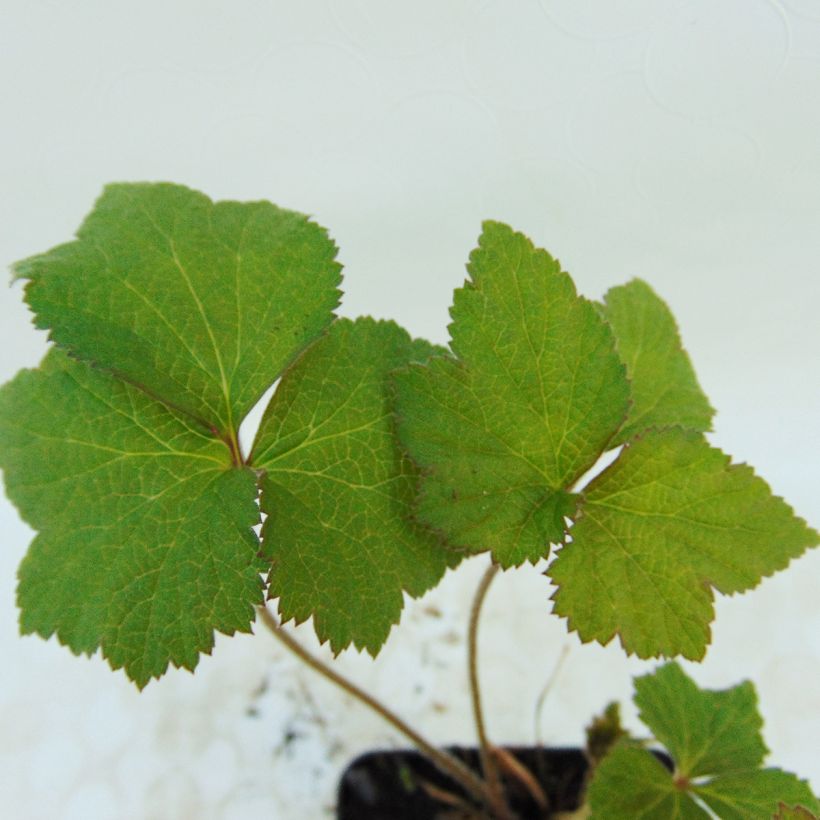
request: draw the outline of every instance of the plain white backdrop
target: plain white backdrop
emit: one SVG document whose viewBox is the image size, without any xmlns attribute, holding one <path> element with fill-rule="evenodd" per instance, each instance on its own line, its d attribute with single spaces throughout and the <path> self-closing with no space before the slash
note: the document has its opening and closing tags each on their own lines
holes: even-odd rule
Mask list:
<svg viewBox="0 0 820 820">
<path fill-rule="evenodd" d="M 413 0 L 235 0 L 91 1 L 0 0 L 0 266 L 69 239 L 106 181 L 163 179 L 186 183 L 216 198 L 265 199 L 312 214 L 333 232 L 345 267 L 343 314 L 394 318 L 415 334 L 445 343 L 448 306 L 484 217 L 505 220 L 560 257 L 584 294 L 593 298 L 635 275 L 645 278 L 672 306 L 705 391 L 719 411 L 712 441 L 755 469 L 817 527 L 820 382 L 820 0 Z M 5 816 L 25 820 L 276 817 L 285 820 L 327 816 L 339 772 L 349 757 L 368 747 L 400 743 L 378 721 L 303 671 L 265 635 L 220 640 L 194 676 L 174 671 L 141 694 L 99 659 L 76 659 L 53 641 L 17 637 L 14 575 L 32 534 L 3 499 L 0 514 L 0 799 Z M 631 675 L 653 664 L 626 660 L 618 647 L 582 646 L 550 612 L 548 585 L 535 569 L 505 574 L 492 589 L 485 610 L 482 657 L 490 733 L 499 742 L 532 741 L 534 701 L 565 645 L 569 651 L 544 711 L 539 735 L 549 743 L 576 743 L 587 720 L 613 697 L 624 701 L 632 728 Z M 820 791 L 820 607 L 817 595 L 820 550 L 743 596 L 718 600 L 713 644 L 702 666 L 685 665 L 702 684 L 721 688 L 750 677 L 758 687 L 772 763 L 798 771 Z M 465 690 L 463 633 L 471 591 L 484 566 L 478 558 L 447 578 L 438 592 L 412 605 L 377 662 L 346 652 L 339 664 L 439 740 L 473 742 Z M 15 288 L 0 290 L 0 381 L 37 362 L 45 349 Z M 298 632 L 313 645 L 309 624 Z"/>
</svg>

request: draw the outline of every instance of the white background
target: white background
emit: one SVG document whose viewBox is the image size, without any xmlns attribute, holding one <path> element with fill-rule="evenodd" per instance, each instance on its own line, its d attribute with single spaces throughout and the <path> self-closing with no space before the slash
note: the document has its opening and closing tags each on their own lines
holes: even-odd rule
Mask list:
<svg viewBox="0 0 820 820">
<path fill-rule="evenodd" d="M 166 179 L 190 184 L 215 198 L 266 199 L 313 214 L 337 238 L 346 275 L 342 314 L 393 317 L 416 334 L 444 343 L 449 299 L 484 217 L 506 220 L 558 255 L 590 298 L 638 274 L 671 304 L 705 390 L 719 411 L 712 441 L 757 469 L 804 516 L 820 524 L 817 485 L 820 353 L 820 0 L 480 0 L 120 1 L 1 0 L 0 36 L 0 263 L 4 265 L 68 239 L 106 181 Z M 17 818 L 314 818 L 332 805 L 335 779 L 348 757 L 371 746 L 399 742 L 379 722 L 301 670 L 265 635 L 220 640 L 194 676 L 176 671 L 141 693 L 98 659 L 76 659 L 55 643 L 17 636 L 13 575 L 32 535 L 4 500 L 0 504 L 0 803 L 5 816 Z M 718 601 L 713 646 L 702 665 L 686 667 L 703 684 L 722 688 L 749 676 L 758 686 L 772 762 L 802 773 L 820 792 L 820 613 L 816 595 L 820 550 L 744 596 Z M 581 646 L 549 611 L 549 588 L 536 569 L 499 578 L 489 596 L 481 644 L 490 732 L 500 742 L 533 740 L 533 702 L 565 645 L 570 651 L 545 708 L 540 733 L 547 743 L 578 742 L 583 724 L 611 698 L 630 698 L 630 675 L 653 665 L 624 659 L 618 647 Z M 471 741 L 463 664 L 467 601 L 484 562 L 477 558 L 449 577 L 438 591 L 411 607 L 377 663 L 348 652 L 339 662 L 439 741 Z M 31 328 L 19 286 L 0 290 L 0 381 L 40 359 L 45 339 Z M 312 645 L 310 626 L 299 632 Z"/>
</svg>

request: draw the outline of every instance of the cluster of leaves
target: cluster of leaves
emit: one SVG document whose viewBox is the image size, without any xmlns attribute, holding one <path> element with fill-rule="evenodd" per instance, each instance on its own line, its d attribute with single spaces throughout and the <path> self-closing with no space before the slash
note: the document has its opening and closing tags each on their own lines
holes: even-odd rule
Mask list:
<svg viewBox="0 0 820 820">
<path fill-rule="evenodd" d="M 397 376 L 400 437 L 423 471 L 418 517 L 464 551 L 492 550 L 493 559 L 506 568 L 548 556 L 550 543 L 563 546 L 547 572 L 558 587 L 553 606 L 585 640 L 609 641 L 617 633 L 625 650 L 643 657 L 680 655 L 700 659 L 709 641 L 714 589 L 727 594 L 749 589 L 820 539 L 749 467 L 731 465 L 728 457 L 705 440 L 713 412 L 700 390 L 668 307 L 640 280 L 610 290 L 601 306 L 579 297 L 570 278 L 550 255 L 504 225 L 488 222 L 469 264 L 470 279 L 455 295 L 450 328 L 454 358 L 437 357 Z M 623 445 L 617 460 L 578 493 L 572 488 L 605 451 Z"/>
<path fill-rule="evenodd" d="M 141 687 L 172 664 L 194 669 L 200 653 L 211 650 L 214 632 L 248 631 L 265 594 L 277 598 L 284 618 L 314 618 L 316 633 L 338 651 L 352 643 L 375 654 L 400 616 L 404 591 L 417 596 L 436 584 L 455 557 L 410 518 L 417 470 L 396 448 L 386 388 L 387 373 L 430 354 L 432 348 L 389 322 L 333 320 L 341 274 L 335 247 L 325 231 L 304 217 L 266 203 L 213 203 L 204 195 L 172 184 L 109 185 L 72 242 L 17 264 L 15 274 L 29 280 L 25 295 L 40 328 L 49 328 L 54 345 L 38 369 L 22 372 L 0 391 L 0 458 L 8 494 L 38 534 L 22 564 L 18 594 L 23 632 L 57 636 L 75 652 L 101 651 L 115 669 L 121 667 Z M 280 380 L 247 458 L 240 451 L 237 429 L 248 412 L 276 379 Z M 267 514 L 260 541 L 255 532 L 261 508 Z"/>
<path fill-rule="evenodd" d="M 773 818 L 812 818 L 820 805 L 806 782 L 778 768 L 760 768 L 768 751 L 761 736 L 762 720 L 758 712 L 755 690 L 749 681 L 723 691 L 702 690 L 673 662 L 635 681 L 635 699 L 643 722 L 672 755 L 675 770 L 669 771 L 645 745 L 628 737 L 620 739 L 597 766 L 588 794 L 592 816 L 613 820 L 665 820 L 669 818 L 696 820 L 717 816 L 726 820 L 769 820 Z"/>
<path fill-rule="evenodd" d="M 0 460 L 9 496 L 38 533 L 20 569 L 19 599 L 22 631 L 56 636 L 77 653 L 97 650 L 142 687 L 172 664 L 192 668 L 212 646 L 214 632 L 248 631 L 264 597 L 277 598 L 283 619 L 314 620 L 316 633 L 337 652 L 350 645 L 376 654 L 400 616 L 404 593 L 417 596 L 433 586 L 465 554 L 486 551 L 504 568 L 549 557 L 553 544 L 562 547 L 547 571 L 557 586 L 553 607 L 583 639 L 606 643 L 617 634 L 626 650 L 642 656 L 703 656 L 713 615 L 713 590 L 731 594 L 750 588 L 820 540 L 747 466 L 736 466 L 704 439 L 714 413 L 699 388 L 670 312 L 648 286 L 638 280 L 611 290 L 602 305 L 584 300 L 555 260 L 506 226 L 487 222 L 469 264 L 469 280 L 455 294 L 449 351 L 415 339 L 391 322 L 335 319 L 341 273 L 328 233 L 303 216 L 265 203 L 212 202 L 202 194 L 170 184 L 122 184 L 107 188 L 73 241 L 17 264 L 38 327 L 49 329 L 54 345 L 39 368 L 22 372 L 0 391 Z M 248 456 L 239 446 L 238 427 L 260 397 L 279 380 Z M 580 490 L 575 485 L 604 452 L 622 448 L 613 464 Z"/>
</svg>

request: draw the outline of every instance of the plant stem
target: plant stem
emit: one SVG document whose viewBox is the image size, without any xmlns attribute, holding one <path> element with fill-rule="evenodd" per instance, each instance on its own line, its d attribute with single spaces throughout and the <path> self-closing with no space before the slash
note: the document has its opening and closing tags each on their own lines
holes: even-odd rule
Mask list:
<svg viewBox="0 0 820 820">
<path fill-rule="evenodd" d="M 478 653 L 477 648 L 478 628 L 480 612 L 489 587 L 500 567 L 492 562 L 483 575 L 473 600 L 470 617 L 468 637 L 468 662 L 470 689 L 475 723 L 478 737 L 480 761 L 487 787 L 491 797 L 491 808 L 503 820 L 508 820 L 511 814 L 504 797 L 499 771 L 486 732 L 481 700 L 481 694 L 478 673 Z"/>
<path fill-rule="evenodd" d="M 263 623 L 275 637 L 312 669 L 354 697 L 374 711 L 406 737 L 445 774 L 459 784 L 467 793 L 480 802 L 491 807 L 492 799 L 487 785 L 456 757 L 445 751 L 437 748 L 418 733 L 409 725 L 380 702 L 309 652 L 282 628 L 276 616 L 265 605 L 258 608 Z"/>
</svg>

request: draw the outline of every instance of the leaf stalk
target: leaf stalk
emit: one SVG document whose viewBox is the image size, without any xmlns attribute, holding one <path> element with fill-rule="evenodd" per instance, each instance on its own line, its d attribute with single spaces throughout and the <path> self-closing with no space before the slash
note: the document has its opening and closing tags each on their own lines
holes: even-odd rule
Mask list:
<svg viewBox="0 0 820 820">
<path fill-rule="evenodd" d="M 402 734 L 441 771 L 457 783 L 476 800 L 492 809 L 493 799 L 486 784 L 461 761 L 453 755 L 436 747 L 415 730 L 401 718 L 372 696 L 312 654 L 283 629 L 277 617 L 265 606 L 260 606 L 258 610 L 263 623 L 275 638 L 307 665 L 332 683 L 339 687 L 375 712 Z"/>
<path fill-rule="evenodd" d="M 481 767 L 491 799 L 490 807 L 501 820 L 510 820 L 512 815 L 505 799 L 500 775 L 492 747 L 487 736 L 483 712 L 478 671 L 478 629 L 481 610 L 489 588 L 499 569 L 497 564 L 491 563 L 483 575 L 473 599 L 470 616 L 468 635 L 468 665 L 470 690 L 474 719 L 478 740 Z"/>
</svg>

